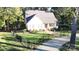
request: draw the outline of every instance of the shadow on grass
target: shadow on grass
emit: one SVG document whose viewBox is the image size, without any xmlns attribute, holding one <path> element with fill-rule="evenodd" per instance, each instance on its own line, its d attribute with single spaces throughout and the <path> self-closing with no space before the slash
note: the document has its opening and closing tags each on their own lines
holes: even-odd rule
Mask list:
<svg viewBox="0 0 79 59">
<path fill-rule="evenodd" d="M 6 51 L 22 51 L 20 49 L 12 48 L 11 48 Z"/>
<path fill-rule="evenodd" d="M 26 48 L 26 49 L 32 49 L 30 47 L 26 47 L 26 46 L 20 46 L 20 45 L 10 44 L 10 43 L 0 42 L 0 44 L 6 44 L 6 45 L 15 46 L 15 47 Z M 21 51 L 22 50 L 16 49 L 16 48 L 10 48 L 10 49 L 8 49 L 8 51 Z M 3 50 L 6 50 L 6 48 L 3 46 Z M 0 47 L 0 48 L 2 48 Z M 2 49 L 0 51 L 1 51 Z"/>
<path fill-rule="evenodd" d="M 8 36 L 10 37 L 3 37 L 0 39 L 4 39 L 8 41 L 16 41 L 15 38 L 16 37 L 12 37 Z"/>
<path fill-rule="evenodd" d="M 0 47 L 0 51 L 23 51 L 17 48 L 7 48 L 9 49 L 5 48 L 8 46 L 4 47 L 2 47 L 4 46 Z"/>
</svg>

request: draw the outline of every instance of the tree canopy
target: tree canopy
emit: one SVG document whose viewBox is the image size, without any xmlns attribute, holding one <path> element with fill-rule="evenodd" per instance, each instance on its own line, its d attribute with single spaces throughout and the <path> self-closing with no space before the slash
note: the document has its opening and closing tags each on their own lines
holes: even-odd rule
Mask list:
<svg viewBox="0 0 79 59">
<path fill-rule="evenodd" d="M 18 7 L 14 8 L 16 7 L 0 7 L 0 26 L 1 28 L 4 24 L 5 29 L 8 30 L 9 30 L 10 24 L 11 24 L 16 21 L 19 20 L 19 21 L 23 21 L 24 17 L 23 19 L 22 10 L 22 9 Z"/>
</svg>

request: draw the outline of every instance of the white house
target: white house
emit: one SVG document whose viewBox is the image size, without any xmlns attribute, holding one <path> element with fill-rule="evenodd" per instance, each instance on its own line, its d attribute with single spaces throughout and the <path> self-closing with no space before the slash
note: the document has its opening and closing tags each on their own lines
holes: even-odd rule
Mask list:
<svg viewBox="0 0 79 59">
<path fill-rule="evenodd" d="M 49 12 L 42 11 L 34 10 L 29 10 L 27 11 L 26 12 L 26 17 L 25 22 L 26 20 L 25 24 L 26 22 L 27 29 L 32 31 L 35 30 L 39 31 L 40 30 L 51 30 L 53 28 L 57 28 L 57 24 L 56 26 L 57 22 L 57 20 L 53 13 Z"/>
</svg>

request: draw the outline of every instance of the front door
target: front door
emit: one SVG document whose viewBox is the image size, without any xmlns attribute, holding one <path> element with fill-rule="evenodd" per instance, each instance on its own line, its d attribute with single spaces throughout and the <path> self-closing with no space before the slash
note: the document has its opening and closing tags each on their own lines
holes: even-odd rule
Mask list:
<svg viewBox="0 0 79 59">
<path fill-rule="evenodd" d="M 45 24 L 45 28 L 47 28 L 47 24 Z"/>
</svg>

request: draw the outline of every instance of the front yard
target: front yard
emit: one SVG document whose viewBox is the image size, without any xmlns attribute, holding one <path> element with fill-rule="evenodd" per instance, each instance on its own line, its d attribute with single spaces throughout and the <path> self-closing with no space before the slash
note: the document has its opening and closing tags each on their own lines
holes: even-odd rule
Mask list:
<svg viewBox="0 0 79 59">
<path fill-rule="evenodd" d="M 55 36 L 45 33 L 33 33 L 35 34 L 26 32 L 25 33 L 21 32 L 15 33 L 18 35 L 22 37 L 22 42 L 19 42 L 17 41 L 15 36 L 13 36 L 11 32 L 0 32 L 0 51 L 23 51 L 32 50 L 37 47 L 37 46 L 43 42 L 47 41 L 48 40 L 49 40 Z"/>
<path fill-rule="evenodd" d="M 42 44 L 42 43 L 57 37 L 61 37 L 66 36 L 66 37 L 70 35 L 70 32 L 66 32 L 62 31 L 63 32 L 56 32 L 53 34 L 49 34 L 45 32 L 29 33 L 30 32 L 17 32 L 15 36 L 12 36 L 14 35 L 10 32 L 0 32 L 0 51 L 26 51 L 35 49 L 36 47 Z M 60 50 L 64 51 L 68 51 L 69 46 L 68 48 L 69 44 L 69 43 L 65 43 L 67 44 L 64 44 Z M 16 35 L 23 37 L 22 38 L 22 42 L 20 42 L 16 39 Z M 77 50 L 79 50 L 79 37 L 76 41 Z"/>
</svg>

